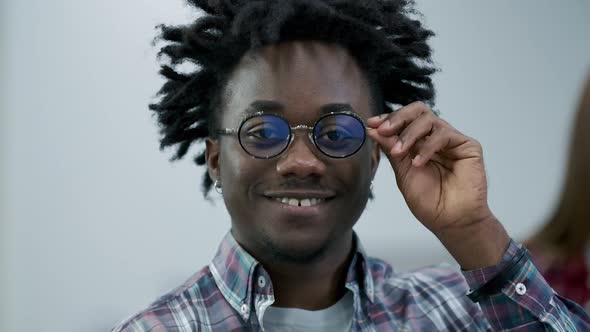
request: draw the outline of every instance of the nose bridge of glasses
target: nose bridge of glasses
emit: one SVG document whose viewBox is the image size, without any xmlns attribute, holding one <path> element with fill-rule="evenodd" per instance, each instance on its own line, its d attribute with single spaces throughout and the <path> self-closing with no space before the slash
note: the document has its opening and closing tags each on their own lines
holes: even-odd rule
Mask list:
<svg viewBox="0 0 590 332">
<path fill-rule="evenodd" d="M 308 132 L 314 129 L 313 128 L 313 127 L 303 124 L 302 124 L 295 126 L 291 127 L 292 132 L 293 131 L 300 130 L 307 130 Z"/>
<path fill-rule="evenodd" d="M 295 138 L 295 133 L 298 131 L 302 131 L 306 133 L 308 138 L 308 142 L 303 141 L 304 146 L 315 156 L 317 157 L 315 151 L 316 145 L 313 138 L 313 133 L 314 127 L 303 124 L 298 125 L 290 127 L 291 131 L 291 136 L 288 145 L 288 150 L 292 150 Z"/>
<path fill-rule="evenodd" d="M 295 137 L 295 132 L 300 131 L 305 131 L 312 145 L 315 145 L 313 139 L 313 133 L 314 127 L 303 124 L 298 125 L 290 127 L 292 133 L 291 136 L 289 144 L 291 145 Z"/>
</svg>

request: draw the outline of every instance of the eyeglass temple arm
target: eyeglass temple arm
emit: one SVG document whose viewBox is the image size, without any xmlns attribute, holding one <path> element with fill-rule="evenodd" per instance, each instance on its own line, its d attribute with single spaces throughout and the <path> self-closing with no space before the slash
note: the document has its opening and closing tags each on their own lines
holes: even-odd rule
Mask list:
<svg viewBox="0 0 590 332">
<path fill-rule="evenodd" d="M 229 128 L 227 128 L 217 129 L 216 133 L 220 135 L 233 135 L 237 134 L 238 130 L 237 129 Z"/>
</svg>

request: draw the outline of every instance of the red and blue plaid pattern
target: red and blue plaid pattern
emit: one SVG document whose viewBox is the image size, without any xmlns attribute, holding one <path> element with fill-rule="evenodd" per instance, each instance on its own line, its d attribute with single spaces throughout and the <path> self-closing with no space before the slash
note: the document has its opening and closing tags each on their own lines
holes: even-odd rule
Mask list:
<svg viewBox="0 0 590 332">
<path fill-rule="evenodd" d="M 559 296 L 550 288 L 531 261 L 522 262 L 516 275 L 501 292 L 474 304 L 466 295 L 469 289 L 476 289 L 495 276 L 514 255 L 518 247 L 512 240 L 500 264 L 477 270 L 459 272 L 450 266 L 430 267 L 407 273 L 395 273 L 389 264 L 381 260 L 368 257 L 355 235 L 357 251 L 348 270 L 346 286 L 354 295 L 353 331 L 497 331 L 502 330 L 525 331 L 590 331 L 590 319 L 580 305 Z M 129 319 L 112 331 L 119 332 L 200 331 L 264 331 L 262 324 L 264 312 L 274 301 L 272 285 L 268 274 L 256 260 L 240 247 L 229 232 L 222 242 L 212 263 L 198 272 L 182 285 L 159 299 L 148 308 Z"/>
</svg>

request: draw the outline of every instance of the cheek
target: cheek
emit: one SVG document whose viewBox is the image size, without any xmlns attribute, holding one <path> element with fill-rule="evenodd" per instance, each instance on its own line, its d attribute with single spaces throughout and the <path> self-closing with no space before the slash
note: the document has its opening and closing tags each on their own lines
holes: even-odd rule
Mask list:
<svg viewBox="0 0 590 332">
<path fill-rule="evenodd" d="M 239 182 L 243 177 L 244 162 L 240 152 L 233 147 L 231 143 L 227 143 L 220 146 L 220 156 L 219 160 L 220 166 L 220 175 L 224 190 L 225 193 L 235 190 L 239 187 Z"/>
<path fill-rule="evenodd" d="M 360 194 L 364 188 L 370 186 L 371 176 L 371 166 L 372 162 L 371 157 L 371 150 L 366 144 L 354 157 L 354 162 L 351 162 L 349 166 L 347 171 L 351 179 L 354 183 L 350 186 L 354 186 Z"/>
<path fill-rule="evenodd" d="M 347 197 L 347 199 L 356 201 L 358 196 L 363 196 L 364 190 L 370 184 L 370 162 L 366 153 L 361 150 L 355 156 L 346 159 L 336 160 L 329 164 L 326 176 L 330 178 L 331 182 L 337 182 L 341 184 L 338 187 L 342 190 L 341 194 L 346 194 L 342 197 Z"/>
<path fill-rule="evenodd" d="M 367 176 L 370 175 L 371 169 L 372 158 L 372 154 L 371 145 L 366 142 L 363 146 L 353 157 L 355 162 L 354 163 L 356 170 L 361 173 L 359 174 L 364 178 L 366 174 Z"/>
<path fill-rule="evenodd" d="M 252 186 L 258 182 L 267 171 L 261 161 L 257 160 L 246 154 L 238 144 L 227 143 L 220 146 L 220 174 L 225 198 L 234 201 L 238 201 L 246 199 Z"/>
</svg>

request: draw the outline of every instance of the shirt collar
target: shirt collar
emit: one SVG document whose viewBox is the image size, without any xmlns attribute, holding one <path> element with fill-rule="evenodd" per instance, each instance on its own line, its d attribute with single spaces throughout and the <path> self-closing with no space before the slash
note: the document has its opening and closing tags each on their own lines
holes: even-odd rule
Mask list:
<svg viewBox="0 0 590 332">
<path fill-rule="evenodd" d="M 244 314 L 241 309 L 244 305 L 249 306 L 249 295 L 252 291 L 252 281 L 254 277 L 254 272 L 259 263 L 237 243 L 230 230 L 225 236 L 220 243 L 217 253 L 209 267 L 215 281 L 221 292 L 226 299 L 235 310 Z"/>
<path fill-rule="evenodd" d="M 259 262 L 241 247 L 230 232 L 225 235 L 211 264 L 210 269 L 213 276 L 224 297 L 237 312 L 241 312 L 244 304 L 248 306 L 253 295 L 257 273 L 267 273 L 256 271 L 264 268 L 257 269 Z M 368 259 L 358 237 L 355 232 L 353 239 L 356 252 L 348 269 L 346 281 L 346 287 L 355 293 L 359 292 L 363 292 L 370 301 L 374 302 L 374 286 Z M 362 279 L 362 286 L 358 283 Z"/>
<path fill-rule="evenodd" d="M 355 246 L 356 252 L 348 269 L 346 281 L 346 287 L 355 293 L 358 291 L 362 291 L 371 302 L 374 302 L 374 288 L 373 277 L 368 257 L 356 233 L 353 233 L 353 245 Z M 358 290 L 360 280 L 362 280 L 362 289 Z"/>
</svg>

